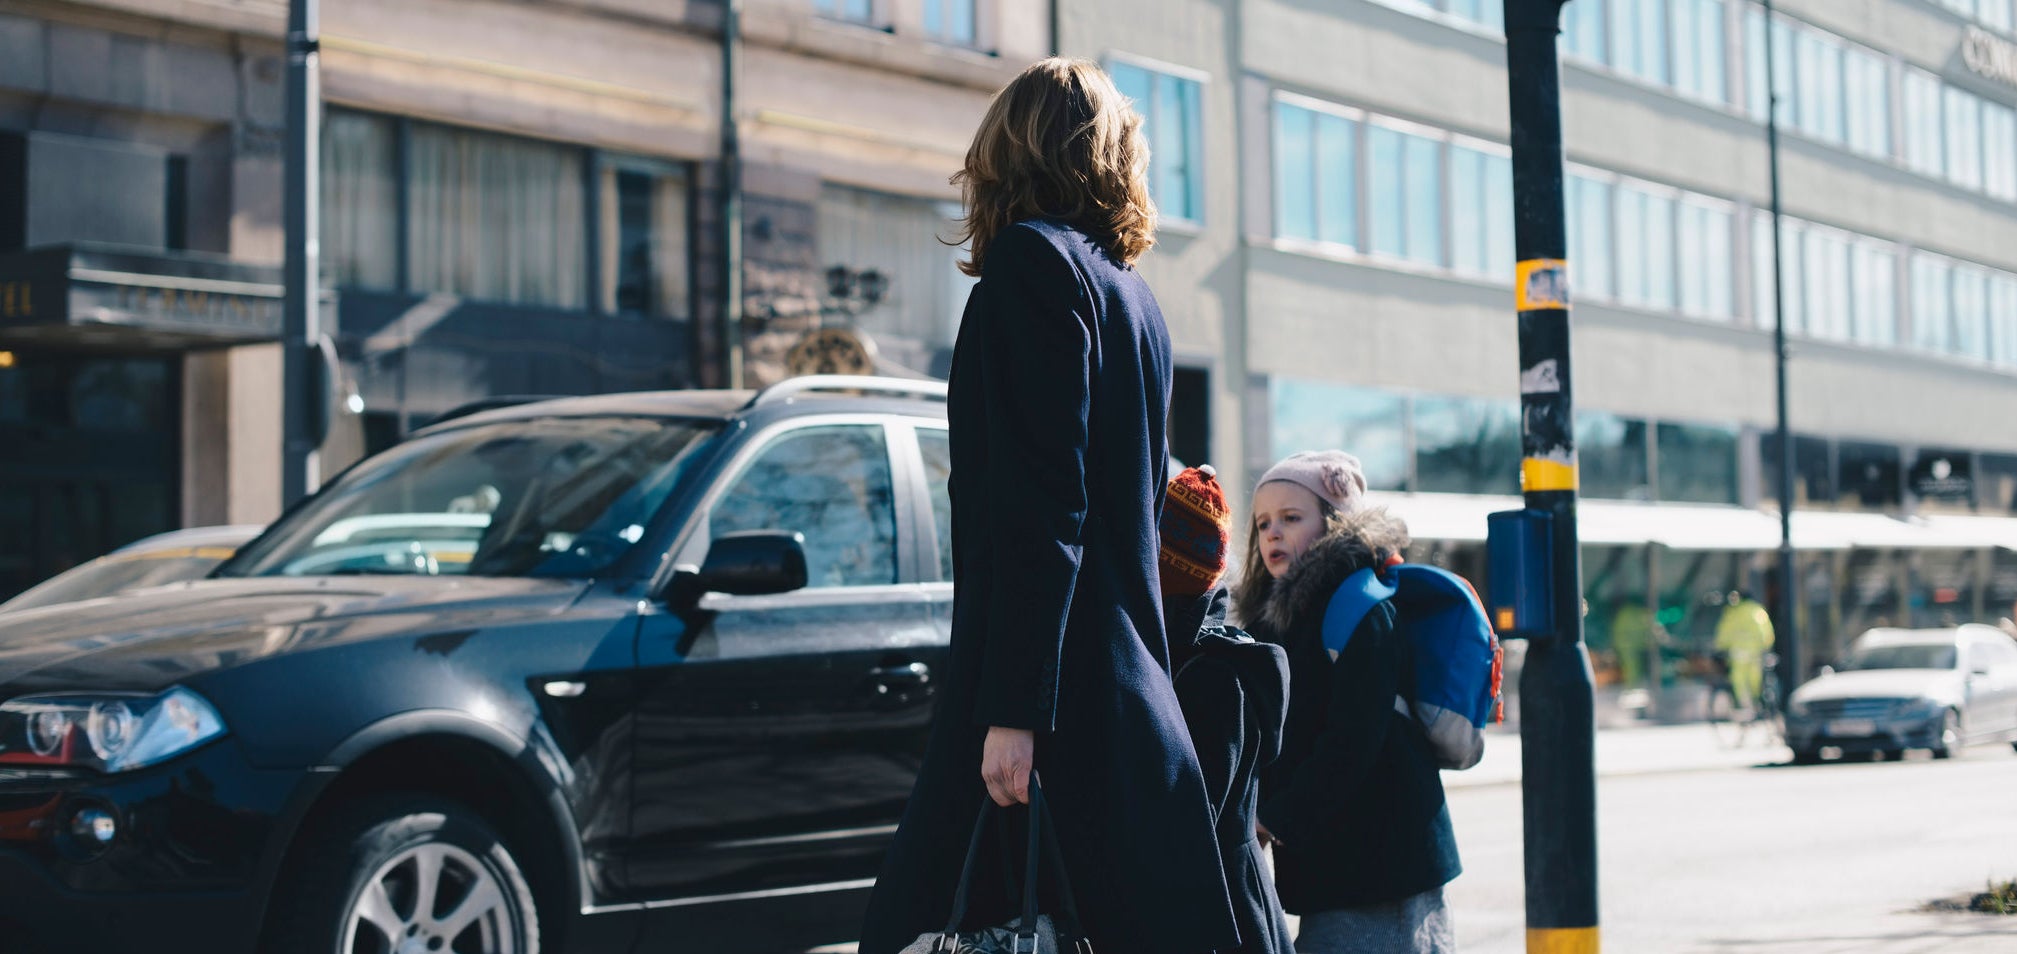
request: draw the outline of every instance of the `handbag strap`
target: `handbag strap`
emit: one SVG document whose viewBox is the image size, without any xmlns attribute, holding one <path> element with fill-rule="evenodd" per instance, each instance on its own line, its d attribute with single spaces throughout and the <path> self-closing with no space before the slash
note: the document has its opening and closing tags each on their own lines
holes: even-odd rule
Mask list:
<svg viewBox="0 0 2017 954">
<path fill-rule="evenodd" d="M 1055 923 L 1073 938 L 1073 950 L 1091 952 L 1090 943 L 1083 938 L 1075 896 L 1070 884 L 1059 839 L 1036 772 L 1032 770 L 1030 777 L 1029 821 L 1020 918 L 1017 924 L 1017 937 L 1035 940 L 1039 902 L 1040 869 L 1044 854 L 1048 854 L 1054 866 L 1061 910 Z M 956 936 L 969 908 L 982 845 L 990 818 L 999 808 L 991 798 L 984 796 L 973 831 L 944 934 L 947 938 Z"/>
</svg>

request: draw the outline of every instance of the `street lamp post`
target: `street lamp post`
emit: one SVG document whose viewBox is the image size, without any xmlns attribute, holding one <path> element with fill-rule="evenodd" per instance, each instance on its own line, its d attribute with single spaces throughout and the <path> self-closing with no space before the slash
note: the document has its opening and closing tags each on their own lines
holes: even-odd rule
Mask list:
<svg viewBox="0 0 2017 954">
<path fill-rule="evenodd" d="M 319 83 L 319 0 L 291 0 L 286 41 L 287 71 L 287 117 L 283 222 L 285 231 L 284 290 L 281 344 L 283 353 L 282 386 L 283 426 L 281 491 L 283 507 L 314 491 L 320 479 L 317 449 L 325 431 L 319 421 L 328 415 L 324 361 L 319 324 L 319 223 L 318 204 L 320 108 Z"/>
<path fill-rule="evenodd" d="M 1776 488 L 1780 514 L 1780 541 L 1778 550 L 1780 621 L 1777 630 L 1782 700 L 1800 683 L 1803 666 L 1798 618 L 1798 589 L 1791 521 L 1794 499 L 1795 444 L 1789 422 L 1788 347 L 1784 309 L 1783 266 L 1784 262 L 1778 122 L 1780 96 L 1777 81 L 1774 35 L 1778 28 L 1773 0 L 1764 0 L 1766 23 L 1765 76 L 1768 92 L 1767 128 L 1771 228 L 1773 239 L 1774 339 L 1776 385 L 1778 479 Z"/>
</svg>

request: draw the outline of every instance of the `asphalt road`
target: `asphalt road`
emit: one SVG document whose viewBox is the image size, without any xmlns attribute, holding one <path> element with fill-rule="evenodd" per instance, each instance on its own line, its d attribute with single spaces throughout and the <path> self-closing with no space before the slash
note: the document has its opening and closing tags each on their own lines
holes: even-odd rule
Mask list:
<svg viewBox="0 0 2017 954">
<path fill-rule="evenodd" d="M 1604 778 L 1599 783 L 1602 948 L 1611 952 L 1756 952 L 1760 954 L 1863 952 L 2017 953 L 2017 917 L 1918 913 L 1924 902 L 1981 889 L 1989 879 L 2017 879 L 2017 753 L 2001 745 L 1971 749 L 1961 761 L 1934 762 L 1917 752 L 1905 762 L 1752 767 Z M 1517 783 L 1451 789 L 1450 799 L 1466 873 L 1448 890 L 1462 950 L 1467 954 L 1516 954 L 1525 950 L 1521 794 Z"/>
</svg>

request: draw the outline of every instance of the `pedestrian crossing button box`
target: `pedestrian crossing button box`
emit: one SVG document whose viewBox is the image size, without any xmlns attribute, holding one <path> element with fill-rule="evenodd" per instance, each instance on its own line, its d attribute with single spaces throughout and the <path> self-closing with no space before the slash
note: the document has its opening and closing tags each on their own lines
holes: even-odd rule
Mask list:
<svg viewBox="0 0 2017 954">
<path fill-rule="evenodd" d="M 1494 628 L 1501 638 L 1547 638 L 1555 632 L 1553 613 L 1552 513 L 1540 510 L 1530 509 L 1495 513 L 1488 515 L 1488 604 Z"/>
</svg>

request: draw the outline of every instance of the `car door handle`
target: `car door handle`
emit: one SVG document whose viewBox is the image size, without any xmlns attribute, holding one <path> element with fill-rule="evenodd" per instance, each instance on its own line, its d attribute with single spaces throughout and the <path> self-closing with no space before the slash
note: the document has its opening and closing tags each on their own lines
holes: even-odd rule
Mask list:
<svg viewBox="0 0 2017 954">
<path fill-rule="evenodd" d="M 912 662 L 907 664 L 876 668 L 870 671 L 870 682 L 877 687 L 877 692 L 886 692 L 900 688 L 912 688 L 927 685 L 931 678 L 929 666 L 922 662 Z"/>
</svg>

